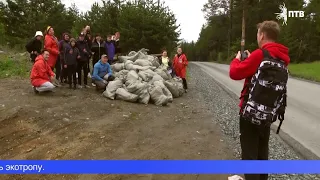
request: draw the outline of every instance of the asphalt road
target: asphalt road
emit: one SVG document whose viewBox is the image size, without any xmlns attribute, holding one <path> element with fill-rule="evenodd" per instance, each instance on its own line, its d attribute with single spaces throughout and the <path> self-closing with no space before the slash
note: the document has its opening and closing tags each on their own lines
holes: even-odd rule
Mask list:
<svg viewBox="0 0 320 180">
<path fill-rule="evenodd" d="M 282 131 L 301 144 L 305 148 L 320 158 L 320 95 L 320 85 L 315 83 L 305 81 L 292 78 L 289 78 L 288 85 L 288 104 L 285 116 L 285 120 L 281 127 Z M 229 78 L 229 65 L 225 65 L 221 64 L 205 62 L 191 62 L 197 65 L 205 72 L 221 84 L 225 86 L 229 90 L 239 96 L 243 86 L 243 81 L 235 81 Z"/>
</svg>

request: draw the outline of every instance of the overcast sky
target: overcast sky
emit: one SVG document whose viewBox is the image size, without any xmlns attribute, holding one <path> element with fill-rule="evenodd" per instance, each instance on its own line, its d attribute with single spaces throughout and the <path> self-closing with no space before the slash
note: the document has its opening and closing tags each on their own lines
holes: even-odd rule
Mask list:
<svg viewBox="0 0 320 180">
<path fill-rule="evenodd" d="M 165 4 L 166 3 L 176 16 L 178 22 L 176 22 L 182 26 L 180 26 L 181 30 L 181 34 L 180 38 L 182 38 L 188 41 L 197 40 L 202 26 L 205 22 L 205 20 L 203 14 L 201 10 L 204 4 L 207 0 L 164 0 Z M 92 4 L 98 0 L 63 0 L 61 1 L 69 7 L 72 3 L 76 4 L 80 11 L 86 11 L 90 10 Z M 97 1 L 100 2 L 100 0 Z"/>
</svg>

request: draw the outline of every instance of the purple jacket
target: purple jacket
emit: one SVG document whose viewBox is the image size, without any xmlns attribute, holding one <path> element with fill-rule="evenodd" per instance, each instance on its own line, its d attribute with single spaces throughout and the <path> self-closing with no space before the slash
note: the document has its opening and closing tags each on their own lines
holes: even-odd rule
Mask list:
<svg viewBox="0 0 320 180">
<path fill-rule="evenodd" d="M 106 52 L 108 56 L 109 61 L 110 60 L 114 60 L 113 59 L 115 55 L 115 47 L 113 43 L 111 42 L 106 41 L 105 48 L 106 48 Z"/>
</svg>

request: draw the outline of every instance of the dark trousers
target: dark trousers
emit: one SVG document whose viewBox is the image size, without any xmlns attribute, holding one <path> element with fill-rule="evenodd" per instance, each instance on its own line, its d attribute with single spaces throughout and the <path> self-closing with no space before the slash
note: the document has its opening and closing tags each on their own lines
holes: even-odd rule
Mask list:
<svg viewBox="0 0 320 180">
<path fill-rule="evenodd" d="M 188 89 L 187 82 L 185 78 L 182 78 L 183 82 L 183 85 L 184 89 Z"/>
<path fill-rule="evenodd" d="M 89 71 L 88 66 L 88 62 L 79 62 L 77 67 L 78 77 L 78 84 L 81 85 L 82 83 L 81 79 L 82 77 L 82 69 L 84 73 L 83 77 L 84 81 L 84 85 L 87 85 L 87 76 Z"/>
<path fill-rule="evenodd" d="M 242 160 L 268 160 L 269 150 L 270 125 L 260 125 L 260 126 L 253 124 L 249 121 L 245 119 L 242 117 L 240 117 L 240 140 L 242 152 Z M 248 180 L 267 180 L 268 178 L 268 174 L 245 174 L 245 179 Z"/>
<path fill-rule="evenodd" d="M 71 87 L 72 83 L 72 81 L 75 87 L 77 83 L 76 72 L 77 68 L 76 70 L 77 66 L 75 65 L 68 65 L 66 69 L 65 69 L 67 73 L 68 78 L 68 82 Z"/>
<path fill-rule="evenodd" d="M 59 56 L 58 57 L 58 58 L 55 65 L 55 70 L 56 78 L 58 81 L 61 77 L 61 70 L 62 72 L 61 64 Z"/>
<path fill-rule="evenodd" d="M 67 80 L 68 76 L 68 69 L 66 68 L 64 68 L 63 64 L 62 67 L 60 75 L 60 79 L 62 83 L 66 82 L 64 81 Z"/>
<path fill-rule="evenodd" d="M 92 61 L 92 67 L 94 67 L 94 66 L 99 60 L 100 59 L 93 58 Z"/>
<path fill-rule="evenodd" d="M 98 81 L 92 80 L 95 85 L 96 83 L 96 90 L 99 91 L 104 91 L 106 88 L 107 84 L 106 84 L 102 81 Z M 107 82 L 112 81 L 116 78 L 112 75 L 113 76 L 109 76 L 107 80 Z"/>
</svg>

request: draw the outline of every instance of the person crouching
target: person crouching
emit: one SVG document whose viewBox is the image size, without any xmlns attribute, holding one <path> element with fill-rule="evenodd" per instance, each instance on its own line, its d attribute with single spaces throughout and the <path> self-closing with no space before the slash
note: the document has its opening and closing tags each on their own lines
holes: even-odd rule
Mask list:
<svg viewBox="0 0 320 180">
<path fill-rule="evenodd" d="M 76 89 L 77 81 L 76 73 L 77 71 L 77 63 L 80 58 L 80 54 L 79 50 L 76 46 L 76 40 L 73 38 L 71 38 L 70 41 L 70 46 L 66 51 L 66 56 L 64 64 L 68 78 L 69 87 L 71 90 L 72 86 L 72 82 L 73 84 L 73 89 Z"/>
<path fill-rule="evenodd" d="M 41 55 L 37 56 L 37 57 L 31 71 L 30 80 L 31 78 L 31 83 L 33 86 L 34 91 L 37 95 L 39 92 L 52 91 L 55 87 L 55 85 L 51 83 L 55 81 L 55 75 L 50 66 L 47 62 L 49 58 L 49 51 L 47 50 L 42 50 L 42 51 Z"/>
<path fill-rule="evenodd" d="M 94 66 L 92 80 L 93 82 L 96 86 L 96 90 L 99 91 L 105 90 L 106 86 L 107 86 L 109 81 L 113 81 L 115 78 L 112 73 L 112 70 L 110 65 L 108 62 L 108 56 L 104 54 L 104 55 L 101 56 L 101 58 Z"/>
</svg>

